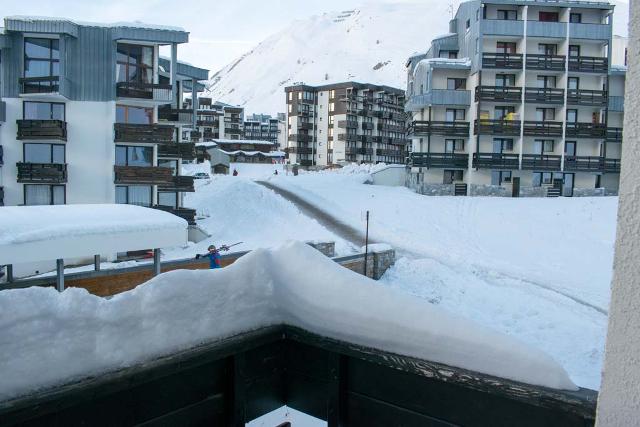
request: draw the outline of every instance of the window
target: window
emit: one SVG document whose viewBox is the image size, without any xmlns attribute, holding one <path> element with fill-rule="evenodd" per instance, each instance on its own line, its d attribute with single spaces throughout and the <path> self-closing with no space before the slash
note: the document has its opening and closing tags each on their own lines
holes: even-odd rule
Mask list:
<svg viewBox="0 0 640 427">
<path fill-rule="evenodd" d="M 142 206 L 151 206 L 152 202 L 152 186 L 142 185 L 130 185 L 126 186 L 116 186 L 116 203 L 123 204 L 130 204 Z"/>
<path fill-rule="evenodd" d="M 446 139 L 445 142 L 445 153 L 452 153 L 456 151 L 463 151 L 464 149 L 464 140 L 462 139 Z"/>
<path fill-rule="evenodd" d="M 169 206 L 173 208 L 177 208 L 178 206 L 178 193 L 176 192 L 158 192 L 158 205 L 165 206 Z"/>
<path fill-rule="evenodd" d="M 569 56 L 572 57 L 579 57 L 581 52 L 581 47 L 578 45 L 570 45 L 569 48 Z"/>
<path fill-rule="evenodd" d="M 467 19 L 465 24 L 465 28 L 468 29 L 470 28 L 470 19 Z"/>
<path fill-rule="evenodd" d="M 335 103 L 330 103 L 329 106 L 329 110 L 330 112 L 334 112 L 335 108 Z M 322 108 L 322 104 L 320 107 Z"/>
<path fill-rule="evenodd" d="M 537 79 L 537 87 L 540 88 L 556 88 L 556 76 L 538 76 Z"/>
<path fill-rule="evenodd" d="M 29 37 L 24 39 L 24 77 L 50 77 L 59 76 L 59 64 L 60 56 L 58 39 L 38 38 L 31 38 Z M 57 90 L 58 81 L 38 83 L 42 86 L 49 86 L 51 90 Z"/>
<path fill-rule="evenodd" d="M 120 105 L 116 105 L 116 123 L 143 124 L 153 124 L 153 108 L 136 107 L 132 106 Z"/>
<path fill-rule="evenodd" d="M 570 23 L 581 23 L 582 21 L 582 14 L 580 13 L 570 13 L 570 20 L 569 18 Z"/>
<path fill-rule="evenodd" d="M 576 155 L 576 141 L 566 141 L 565 144 L 564 152 L 566 156 L 570 156 L 571 157 Z"/>
<path fill-rule="evenodd" d="M 293 99 L 293 92 L 289 92 L 288 95 L 289 102 L 290 101 L 294 100 Z"/>
<path fill-rule="evenodd" d="M 465 90 L 466 88 L 466 79 L 464 78 L 447 78 L 447 89 L 450 90 Z"/>
<path fill-rule="evenodd" d="M 541 43 L 539 44 L 538 45 L 538 53 L 542 55 L 549 55 L 549 56 L 553 55 L 557 55 L 557 45 L 555 44 L 545 44 Z"/>
<path fill-rule="evenodd" d="M 512 54 L 516 53 L 516 43 L 514 42 L 505 42 L 500 41 L 496 42 L 496 49 L 497 53 L 508 54 Z"/>
<path fill-rule="evenodd" d="M 498 10 L 497 13 L 497 19 L 500 20 L 517 20 L 517 11 L 515 10 Z"/>
<path fill-rule="evenodd" d="M 458 51 L 448 51 L 448 58 L 451 59 L 457 59 L 458 57 Z"/>
<path fill-rule="evenodd" d="M 26 120 L 58 120 L 65 121 L 65 103 L 40 102 L 26 101 L 23 104 L 23 118 Z"/>
<path fill-rule="evenodd" d="M 446 121 L 464 121 L 465 119 L 465 110 L 463 109 L 446 109 Z"/>
<path fill-rule="evenodd" d="M 494 152 L 498 152 L 497 150 L 498 148 L 500 153 L 504 151 L 513 151 L 514 147 L 514 143 L 513 139 L 509 139 L 495 138 L 493 141 L 494 148 Z"/>
<path fill-rule="evenodd" d="M 554 140 L 543 140 L 542 143 L 542 152 L 545 153 L 553 152 L 554 150 Z"/>
<path fill-rule="evenodd" d="M 495 86 L 498 87 L 511 87 L 515 86 L 515 81 L 516 77 L 515 74 L 496 74 L 495 81 Z"/>
<path fill-rule="evenodd" d="M 576 123 L 578 120 L 578 110 L 576 109 L 568 109 L 566 115 L 566 121 L 569 123 Z"/>
<path fill-rule="evenodd" d="M 533 180 L 532 185 L 535 187 L 539 187 L 542 185 L 551 185 L 553 182 L 553 174 L 550 172 L 534 172 L 533 175 Z"/>
<path fill-rule="evenodd" d="M 61 164 L 65 164 L 65 146 L 62 144 L 51 144 L 29 143 L 25 143 L 23 146 L 23 156 L 24 162 L 29 163 Z"/>
<path fill-rule="evenodd" d="M 513 106 L 496 106 L 494 110 L 494 119 L 497 120 L 513 120 L 513 116 L 515 113 L 515 107 Z"/>
<path fill-rule="evenodd" d="M 539 14 L 539 21 L 546 22 L 558 22 L 559 20 L 559 14 L 556 12 L 546 12 L 540 11 Z"/>
<path fill-rule="evenodd" d="M 125 146 L 117 145 L 115 153 L 115 165 L 118 166 L 146 166 L 144 167 L 152 166 L 153 160 L 153 147 L 137 146 Z"/>
<path fill-rule="evenodd" d="M 158 166 L 172 169 L 174 177 L 175 175 L 176 177 L 178 170 L 178 161 L 176 160 L 163 159 L 158 161 Z"/>
<path fill-rule="evenodd" d="M 451 184 L 454 182 L 463 180 L 463 171 L 461 170 L 444 170 L 443 177 L 443 184 Z"/>
<path fill-rule="evenodd" d="M 536 120 L 539 121 L 551 121 L 555 120 L 555 109 L 553 108 L 536 108 Z"/>
<path fill-rule="evenodd" d="M 134 44 L 117 43 L 117 82 L 148 83 L 153 83 L 153 53 L 154 49 L 152 46 L 132 45 Z"/>
<path fill-rule="evenodd" d="M 37 205 L 60 205 L 66 203 L 65 186 L 63 185 L 56 185 L 24 184 L 24 204 L 28 206 Z"/>
<path fill-rule="evenodd" d="M 512 172 L 510 171 L 499 171 L 493 170 L 492 173 L 492 185 L 494 185 L 498 186 L 512 181 Z"/>
<path fill-rule="evenodd" d="M 580 83 L 579 85 L 580 81 L 579 77 L 569 77 L 568 80 L 568 89 L 572 89 L 575 90 L 579 89 Z"/>
</svg>

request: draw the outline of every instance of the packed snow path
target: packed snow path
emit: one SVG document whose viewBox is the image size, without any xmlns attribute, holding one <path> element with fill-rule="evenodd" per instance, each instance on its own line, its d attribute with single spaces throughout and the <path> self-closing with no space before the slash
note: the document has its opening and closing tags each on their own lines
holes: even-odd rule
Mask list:
<svg viewBox="0 0 640 427">
<path fill-rule="evenodd" d="M 318 221 L 323 226 L 332 232 L 356 246 L 360 246 L 364 245 L 365 237 L 364 233 L 342 222 L 325 211 L 316 206 L 293 193 L 277 186 L 270 182 L 266 181 L 255 181 L 259 184 L 273 191 L 280 196 L 294 204 L 304 214 Z M 378 243 L 372 239 L 369 239 L 369 244 Z"/>
</svg>

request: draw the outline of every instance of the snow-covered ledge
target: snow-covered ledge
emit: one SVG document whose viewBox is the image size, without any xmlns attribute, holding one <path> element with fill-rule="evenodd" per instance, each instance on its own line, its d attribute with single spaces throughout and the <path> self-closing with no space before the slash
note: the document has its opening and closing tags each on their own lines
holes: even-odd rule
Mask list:
<svg viewBox="0 0 640 427">
<path fill-rule="evenodd" d="M 626 81 L 624 130 L 624 142 L 622 146 L 622 165 L 620 181 L 618 219 L 611 301 L 609 312 L 609 323 L 601 388 L 597 412 L 597 426 L 624 426 L 637 425 L 640 418 L 640 239 L 640 151 L 640 99 L 637 95 L 640 90 L 640 5 L 634 0 L 631 4 L 629 52 L 629 65 Z"/>
</svg>

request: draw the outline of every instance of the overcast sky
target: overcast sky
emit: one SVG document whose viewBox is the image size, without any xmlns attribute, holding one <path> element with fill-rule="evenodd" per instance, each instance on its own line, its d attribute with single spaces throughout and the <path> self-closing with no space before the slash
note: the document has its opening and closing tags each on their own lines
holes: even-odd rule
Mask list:
<svg viewBox="0 0 640 427">
<path fill-rule="evenodd" d="M 129 21 L 140 21 L 148 23 L 179 26 L 190 32 L 190 41 L 188 45 L 180 45 L 178 49 L 179 58 L 196 65 L 216 71 L 250 49 L 268 36 L 282 29 L 291 21 L 328 11 L 339 11 L 349 9 L 368 2 L 388 2 L 389 0 L 234 0 L 227 1 L 219 0 L 200 1 L 194 0 L 135 0 L 1 0 L 1 11 L 6 16 L 16 15 L 59 16 L 63 13 L 66 18 L 88 21 L 106 22 Z"/>
</svg>

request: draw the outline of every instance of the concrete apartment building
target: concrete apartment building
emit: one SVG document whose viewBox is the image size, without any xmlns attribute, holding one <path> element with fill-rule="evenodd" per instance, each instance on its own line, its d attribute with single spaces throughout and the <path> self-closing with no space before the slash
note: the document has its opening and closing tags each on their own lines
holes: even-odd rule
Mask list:
<svg viewBox="0 0 640 427">
<path fill-rule="evenodd" d="M 163 209 L 183 217 L 193 224 L 195 211 L 181 207 L 183 192 L 194 191 L 192 177 L 181 176 L 181 160 L 195 158 L 195 145 L 180 140 L 180 128 L 193 122 L 193 111 L 181 109 L 183 92 L 208 76 L 208 71 L 178 62 L 177 45 L 188 41 L 188 33 L 178 28 L 156 27 L 138 23 L 110 25 L 74 22 L 66 19 L 11 17 L 5 19 L 0 37 L 1 63 L 1 102 L 0 153 L 0 192 L 4 205 L 33 205 L 101 203 L 128 203 Z M 159 46 L 170 46 L 170 58 L 159 57 Z"/>
<path fill-rule="evenodd" d="M 280 118 L 265 114 L 255 114 L 246 117 L 243 124 L 244 130 L 244 140 L 254 140 L 267 141 L 277 143 L 280 130 L 280 122 L 284 121 L 284 117 Z"/>
<path fill-rule="evenodd" d="M 405 163 L 407 145 L 404 107 L 405 95 L 403 90 L 390 87 L 352 82 L 346 82 L 321 86 L 312 86 L 300 84 L 285 88 L 287 107 L 287 151 L 290 163 L 305 166 L 325 166 L 345 162 L 374 163 Z"/>
<path fill-rule="evenodd" d="M 477 0 L 462 3 L 450 25 L 450 33 L 433 40 L 429 51 L 408 59 L 407 111 L 413 115 L 411 123 L 410 186 L 425 194 L 462 194 L 579 195 L 614 194 L 618 188 L 624 107 L 623 100 L 625 81 L 624 42 L 612 36 L 613 6 L 607 3 L 560 0 Z"/>
<path fill-rule="evenodd" d="M 220 102 L 213 102 L 211 98 L 205 97 L 197 98 L 197 119 L 194 127 L 185 130 L 185 138 L 189 137 L 193 142 L 204 141 L 209 141 L 215 139 L 225 139 L 236 140 L 243 139 L 244 131 L 244 108 L 227 104 Z M 192 98 L 185 99 L 185 107 L 189 109 L 193 108 Z"/>
</svg>

